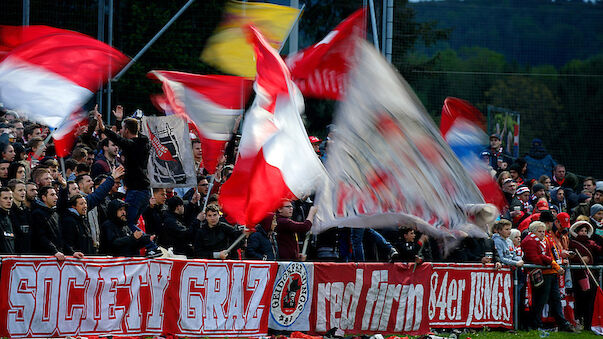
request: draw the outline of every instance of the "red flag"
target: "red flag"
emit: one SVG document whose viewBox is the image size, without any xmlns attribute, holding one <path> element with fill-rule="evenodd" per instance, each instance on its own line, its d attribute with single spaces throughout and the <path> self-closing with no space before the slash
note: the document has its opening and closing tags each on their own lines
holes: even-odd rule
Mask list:
<svg viewBox="0 0 603 339">
<path fill-rule="evenodd" d="M 283 198 L 300 198 L 312 192 L 318 179 L 325 174 L 321 163 L 311 146 L 300 116 L 303 106 L 303 97 L 291 79 L 287 67 L 278 54 L 255 28 L 250 28 L 257 61 L 257 75 L 254 87 L 257 95 L 251 109 L 246 113 L 239 149 L 239 156 L 230 178 L 221 186 L 220 203 L 227 215 L 238 223 L 252 228 L 269 213 L 280 207 Z"/>
<path fill-rule="evenodd" d="M 293 80 L 299 87 L 304 96 L 338 100 L 343 96 L 346 77 L 352 63 L 356 38 L 364 37 L 366 9 L 360 9 L 343 21 L 321 41 L 295 54 L 288 57 L 286 62 L 290 69 Z"/>
<path fill-rule="evenodd" d="M 241 114 L 250 93 L 252 81 L 236 76 L 208 75 L 200 75 L 167 71 L 150 71 L 147 76 L 161 81 L 167 103 L 174 113 L 192 120 L 198 131 L 202 147 L 203 161 L 209 173 L 214 173 L 217 166 L 218 160 L 223 153 L 226 142 L 230 139 L 236 117 Z M 161 105 L 161 98 L 156 98 L 157 104 Z"/>
<path fill-rule="evenodd" d="M 128 58 L 112 47 L 80 33 L 43 26 L 12 27 L 2 26 L 0 33 L 0 44 L 4 50 L 0 64 L 0 101 L 7 107 L 24 113 L 30 119 L 55 128 L 74 111 L 78 110 L 109 77 L 119 71 L 127 62 Z"/>
<path fill-rule="evenodd" d="M 56 129 L 52 135 L 54 142 L 56 155 L 59 157 L 64 158 L 70 154 L 73 148 L 75 141 L 78 137 L 77 133 L 79 129 L 87 124 L 86 116 L 87 117 L 86 112 L 82 111 L 71 113 L 71 116 L 61 126 Z"/>
<path fill-rule="evenodd" d="M 484 131 L 484 118 L 481 112 L 467 101 L 458 98 L 448 97 L 445 100 L 442 110 L 442 116 L 440 124 L 440 131 L 445 140 L 447 141 L 460 160 L 463 165 L 472 176 L 473 180 L 483 196 L 485 201 L 494 205 L 501 211 L 507 203 L 505 198 L 500 188 L 487 170 L 484 163 L 479 157 L 479 153 L 483 147 L 482 141 L 486 139 L 486 135 Z"/>
<path fill-rule="evenodd" d="M 596 295 L 594 305 L 593 315 L 591 327 L 592 331 L 599 335 L 603 335 L 603 292 L 601 288 L 597 287 Z"/>
</svg>

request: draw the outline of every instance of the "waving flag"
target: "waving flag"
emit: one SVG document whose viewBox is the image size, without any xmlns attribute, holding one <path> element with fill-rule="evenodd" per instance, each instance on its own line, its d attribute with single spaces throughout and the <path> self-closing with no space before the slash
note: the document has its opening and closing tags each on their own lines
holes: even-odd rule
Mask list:
<svg viewBox="0 0 603 339">
<path fill-rule="evenodd" d="M 357 38 L 364 38 L 365 32 L 366 8 L 357 11 L 342 22 L 321 41 L 287 58 L 286 62 L 291 71 L 292 77 L 304 96 L 337 100 L 342 99 L 347 74 L 353 62 L 355 42 Z"/>
<path fill-rule="evenodd" d="M 357 48 L 358 62 L 350 72 L 345 98 L 341 103 L 335 117 L 336 131 L 328 151 L 326 167 L 331 179 L 317 191 L 318 222 L 313 225 L 313 232 L 318 233 L 332 226 L 370 227 L 403 225 L 416 227 L 430 234 L 444 237 L 468 234 L 485 236 L 484 232 L 469 220 L 466 213 L 475 204 L 484 204 L 481 194 L 449 146 L 442 138 L 419 100 L 408 85 L 372 46 L 362 40 Z"/>
<path fill-rule="evenodd" d="M 316 182 L 325 176 L 324 170 L 310 143 L 300 116 L 303 106 L 303 98 L 295 85 L 291 80 L 289 72 L 284 62 L 256 28 L 250 28 L 257 56 L 257 78 L 254 86 L 256 93 L 255 101 L 245 117 L 242 136 L 239 146 L 239 156 L 231 176 L 221 187 L 220 202 L 227 215 L 238 223 L 252 228 L 269 213 L 280 207 L 283 198 L 300 198 L 313 192 Z"/>
<path fill-rule="evenodd" d="M 501 211 L 506 204 L 506 200 L 499 187 L 490 174 L 486 167 L 486 165 L 479 157 L 479 153 L 487 142 L 484 120 L 482 113 L 468 102 L 459 98 L 447 97 L 444 102 L 440 127 L 441 134 L 448 143 L 472 178 L 482 194 L 486 202 L 494 205 Z"/>
<path fill-rule="evenodd" d="M 71 152 L 78 136 L 77 133 L 79 128 L 80 128 L 88 124 L 86 111 L 79 111 L 71 114 L 69 118 L 53 132 L 52 137 L 54 141 L 56 155 L 63 158 L 67 157 Z"/>
<path fill-rule="evenodd" d="M 108 78 L 120 70 L 127 63 L 128 58 L 114 48 L 83 34 L 45 26 L 9 27 L 4 26 L 0 32 L 0 43 L 4 51 L 0 64 L 0 101 L 7 107 L 25 114 L 27 118 L 55 128 L 73 112 L 78 110 Z M 21 34 L 14 35 L 16 31 Z"/>
<path fill-rule="evenodd" d="M 271 46 L 278 50 L 284 42 L 292 26 L 300 14 L 300 10 L 289 7 L 266 3 L 233 1 L 229 1 L 226 6 L 224 19 L 212 37 L 210 37 L 201 56 L 203 61 L 228 73 L 253 78 L 256 74 L 256 66 L 253 47 L 247 40 L 246 27 L 252 25 L 261 32 Z"/>
<path fill-rule="evenodd" d="M 200 135 L 204 165 L 207 171 L 214 174 L 219 158 L 223 153 L 226 142 L 230 139 L 235 120 L 243 111 L 251 90 L 252 81 L 236 76 L 210 75 L 199 75 L 179 72 L 165 71 L 152 71 L 148 73 L 148 77 L 160 80 L 163 86 L 164 97 L 155 97 L 156 105 L 163 107 L 167 105 L 174 113 L 185 117 L 193 122 Z"/>
</svg>

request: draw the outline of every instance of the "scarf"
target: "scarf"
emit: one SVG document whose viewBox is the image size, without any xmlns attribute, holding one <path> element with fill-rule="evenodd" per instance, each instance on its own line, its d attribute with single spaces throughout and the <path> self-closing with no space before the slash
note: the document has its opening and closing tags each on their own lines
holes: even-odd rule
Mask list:
<svg viewBox="0 0 603 339">
<path fill-rule="evenodd" d="M 539 249 L 541 250 L 541 254 L 545 255 L 547 254 L 546 251 L 547 244 L 545 240 L 541 240 L 534 234 L 535 233 L 529 232 L 527 236 L 530 237 L 536 241 L 539 245 Z"/>
</svg>

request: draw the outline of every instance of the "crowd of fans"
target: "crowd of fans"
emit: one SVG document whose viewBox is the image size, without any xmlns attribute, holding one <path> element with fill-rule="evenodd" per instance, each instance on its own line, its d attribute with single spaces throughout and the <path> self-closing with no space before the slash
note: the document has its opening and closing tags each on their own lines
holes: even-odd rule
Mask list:
<svg viewBox="0 0 603 339">
<path fill-rule="evenodd" d="M 443 253 L 440 242 L 403 225 L 389 229 L 333 228 L 318 235 L 306 236 L 312 225 L 316 209 L 310 197 L 294 201 L 285 200 L 280 208 L 260 222 L 253 233 L 243 226 L 231 223 L 218 204 L 219 189 L 232 172 L 236 149 L 235 136 L 231 141 L 213 179 L 204 170 L 199 139 L 191 140 L 197 175 L 197 186 L 188 188 L 151 188 L 146 167 L 151 150 L 150 140 L 139 132 L 139 122 L 134 118 L 124 118 L 123 109 L 118 106 L 114 112 L 115 124 L 106 127 L 99 113 L 92 110 L 87 124 L 77 130 L 77 140 L 70 157 L 59 163 L 48 128 L 23 119 L 11 111 L 4 111 L 0 119 L 0 228 L 0 254 L 50 254 L 63 261 L 66 255 L 78 258 L 94 255 L 129 256 L 147 255 L 151 257 L 161 255 L 163 249 L 192 258 L 221 259 L 300 260 L 333 261 L 403 261 L 408 262 L 437 261 L 491 263 L 517 267 L 521 274 L 520 287 L 522 301 L 528 288 L 533 297 L 529 298 L 530 311 L 540 315 L 546 304 L 562 330 L 574 330 L 562 313 L 559 295 L 559 280 L 567 275 L 564 268 L 568 264 L 600 264 L 603 244 L 603 184 L 590 177 L 580 180 L 549 156 L 539 140 L 534 140 L 529 154 L 515 160 L 504 152 L 499 135 L 490 136 L 490 146 L 481 153 L 508 202 L 487 238 L 465 237 L 452 253 Z M 577 315 L 589 328 L 596 283 L 583 269 L 571 270 Z M 324 159 L 330 141 L 309 137 L 318 155 Z M 526 263 L 544 265 L 544 269 L 522 269 Z M 534 323 L 526 326 L 543 327 L 539 316 L 533 316 Z"/>
</svg>

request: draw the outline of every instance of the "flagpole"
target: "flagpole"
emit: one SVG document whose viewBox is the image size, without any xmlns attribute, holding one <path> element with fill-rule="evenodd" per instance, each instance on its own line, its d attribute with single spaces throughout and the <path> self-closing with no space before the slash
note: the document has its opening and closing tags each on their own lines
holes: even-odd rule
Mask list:
<svg viewBox="0 0 603 339">
<path fill-rule="evenodd" d="M 305 8 L 305 4 L 303 4 L 301 8 L 300 8 L 297 16 L 294 22 L 290 27 L 286 35 L 286 39 L 283 42 L 279 48 L 278 53 L 280 54 L 281 51 L 284 46 L 284 43 L 291 33 L 295 25 L 297 25 L 300 18 Z"/>
<path fill-rule="evenodd" d="M 133 57 L 130 61 L 111 81 L 118 81 L 121 76 L 139 59 L 141 55 L 145 53 L 151 46 L 173 23 L 195 0 L 189 0 L 162 28 L 138 53 L 135 57 Z"/>
<path fill-rule="evenodd" d="M 56 128 L 52 130 L 43 142 L 43 148 L 41 147 L 40 146 L 34 155 L 34 157 L 37 159 L 41 154 L 43 150 L 46 146 L 53 135 L 59 128 L 63 126 L 63 125 L 68 119 L 71 115 L 72 114 L 68 114 L 68 115 L 64 117 L 60 123 L 58 124 Z"/>
<path fill-rule="evenodd" d="M 212 174 L 208 188 L 208 192 L 205 197 L 204 199 L 204 203 L 202 211 L 205 211 L 211 191 L 213 187 L 215 179 L 215 174 Z"/>
<path fill-rule="evenodd" d="M 226 249 L 226 252 L 229 253 L 247 236 L 245 235 L 247 234 L 243 233 Z"/>
<path fill-rule="evenodd" d="M 61 168 L 63 176 L 65 179 L 66 180 L 67 180 L 66 173 L 64 158 L 63 157 L 59 157 L 60 159 Z"/>
</svg>

